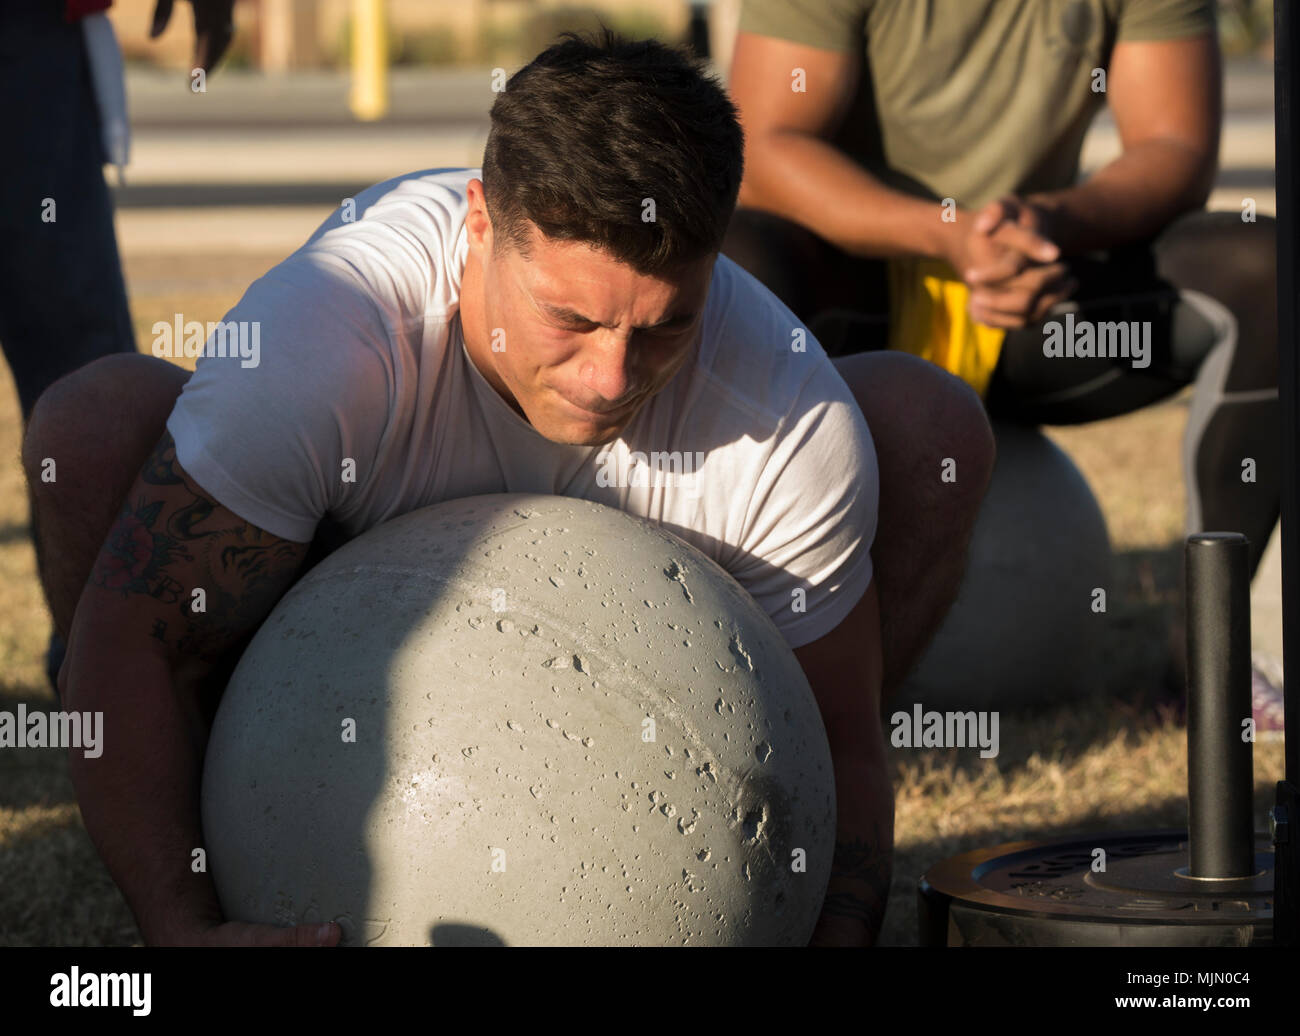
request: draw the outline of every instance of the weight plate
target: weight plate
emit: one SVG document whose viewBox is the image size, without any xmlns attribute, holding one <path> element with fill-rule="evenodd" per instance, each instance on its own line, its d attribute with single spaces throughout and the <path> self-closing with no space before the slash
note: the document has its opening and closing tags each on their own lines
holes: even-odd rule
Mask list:
<svg viewBox="0 0 1300 1036">
<path fill-rule="evenodd" d="M 1188 834 L 1180 829 L 1086 836 L 1051 842 L 1018 842 L 965 853 L 934 866 L 919 882 L 922 943 L 930 945 L 1112 945 L 1259 944 L 1271 938 L 1274 856 L 1268 835 L 1256 835 L 1256 874 L 1246 878 L 1215 883 L 1186 876 Z M 1105 871 L 1092 870 L 1097 849 L 1104 850 Z"/>
</svg>

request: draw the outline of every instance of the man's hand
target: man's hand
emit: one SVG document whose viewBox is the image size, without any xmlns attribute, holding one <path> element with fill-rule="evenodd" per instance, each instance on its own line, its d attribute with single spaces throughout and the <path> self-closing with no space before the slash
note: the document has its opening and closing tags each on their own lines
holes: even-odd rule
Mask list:
<svg viewBox="0 0 1300 1036">
<path fill-rule="evenodd" d="M 233 35 L 233 0 L 190 0 L 194 11 L 195 45 L 195 65 L 209 72 L 214 68 L 226 51 Z M 165 29 L 171 16 L 175 0 L 157 0 L 150 32 L 150 38 L 157 38 Z"/>
<path fill-rule="evenodd" d="M 887 765 L 880 710 L 883 669 L 878 589 L 874 579 L 858 604 L 832 632 L 794 651 L 809 683 L 824 721 L 834 772 L 837 811 L 835 841 L 829 879 L 821 912 L 809 945 L 824 946 L 872 946 L 882 924 L 891 884 L 894 817 L 893 787 Z"/>
<path fill-rule="evenodd" d="M 238 922 L 221 922 L 162 933 L 145 940 L 151 945 L 214 947 L 246 946 L 269 947 L 333 947 L 339 944 L 342 934 L 340 926 L 334 922 L 306 924 L 286 928 Z"/>
<path fill-rule="evenodd" d="M 1046 208 L 1009 194 L 987 205 L 973 216 L 961 222 L 946 259 L 972 289 L 968 309 L 973 319 L 989 327 L 1017 328 L 1041 321 L 1053 307 L 1071 296 L 1079 284 L 1060 260 L 1060 248 L 1052 241 L 1051 216 Z"/>
</svg>

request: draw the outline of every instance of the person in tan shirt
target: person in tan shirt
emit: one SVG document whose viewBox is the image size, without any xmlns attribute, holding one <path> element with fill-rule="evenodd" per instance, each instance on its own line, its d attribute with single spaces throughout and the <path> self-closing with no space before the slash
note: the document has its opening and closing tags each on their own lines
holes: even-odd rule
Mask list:
<svg viewBox="0 0 1300 1036">
<path fill-rule="evenodd" d="M 1207 0 L 744 0 L 729 83 L 746 132 L 746 174 L 723 252 L 756 276 L 805 321 L 833 357 L 889 348 L 919 354 L 968 381 L 995 420 L 1064 426 L 1125 414 L 1195 385 L 1184 445 L 1188 533 L 1216 528 L 1244 532 L 1252 543 L 1252 574 L 1278 518 L 1280 447 L 1277 359 L 1275 222 L 1243 198 L 1242 211 L 1203 211 L 1216 175 L 1222 112 L 1222 79 L 1213 4 Z M 1078 183 L 1080 145 L 1101 106 L 1111 109 L 1124 149 L 1120 156 Z M 1281 724 L 1280 693 L 1256 672 L 1256 719 L 1263 731 Z M 1182 659 L 1174 622 L 1169 684 L 1180 687 Z"/>
</svg>

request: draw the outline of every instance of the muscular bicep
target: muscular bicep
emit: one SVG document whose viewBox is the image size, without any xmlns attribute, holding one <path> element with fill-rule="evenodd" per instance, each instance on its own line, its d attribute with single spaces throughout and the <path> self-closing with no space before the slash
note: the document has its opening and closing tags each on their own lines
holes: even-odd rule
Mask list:
<svg viewBox="0 0 1300 1036">
<path fill-rule="evenodd" d="M 857 87 L 859 60 L 854 54 L 823 49 L 787 40 L 741 32 L 737 38 L 731 70 L 729 88 L 747 133 L 777 130 L 795 131 L 817 136 L 833 135 L 848 108 Z"/>
<path fill-rule="evenodd" d="M 1222 77 L 1217 39 L 1213 34 L 1187 39 L 1126 41 L 1116 44 L 1108 67 L 1107 100 L 1125 149 L 1149 139 L 1175 142 L 1209 158 L 1217 158 L 1222 114 Z"/>
<path fill-rule="evenodd" d="M 737 38 L 730 75 L 729 90 L 739 112 L 746 140 L 746 181 L 750 181 L 749 172 L 759 170 L 766 151 L 779 146 L 781 135 L 795 133 L 829 140 L 839 127 L 852 102 L 857 87 L 861 59 L 853 53 L 832 51 L 782 39 L 741 32 Z M 742 186 L 742 201 L 747 189 Z"/>
<path fill-rule="evenodd" d="M 139 637 L 172 661 L 214 662 L 253 633 L 301 570 L 309 545 L 278 538 L 244 520 L 209 497 L 180 467 L 170 433 L 164 433 L 128 492 L 95 561 L 78 607 L 76 626 L 120 639 Z"/>
</svg>

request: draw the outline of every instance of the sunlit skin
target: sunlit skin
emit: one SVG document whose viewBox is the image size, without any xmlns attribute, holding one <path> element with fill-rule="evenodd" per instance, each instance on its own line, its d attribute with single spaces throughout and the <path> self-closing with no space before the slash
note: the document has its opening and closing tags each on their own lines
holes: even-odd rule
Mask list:
<svg viewBox="0 0 1300 1036">
<path fill-rule="evenodd" d="M 510 247 L 494 255 L 493 232 L 480 179 L 468 182 L 468 254 L 461 289 L 461 317 L 468 355 L 493 388 L 545 438 L 562 444 L 597 445 L 614 440 L 692 355 L 712 277 L 715 255 L 704 257 L 670 276 L 646 276 L 583 243 L 549 241 L 532 227 L 531 262 Z M 495 337 L 505 348 L 492 350 L 496 329 L 505 333 Z M 639 206 L 629 218 L 641 218 Z"/>
</svg>

